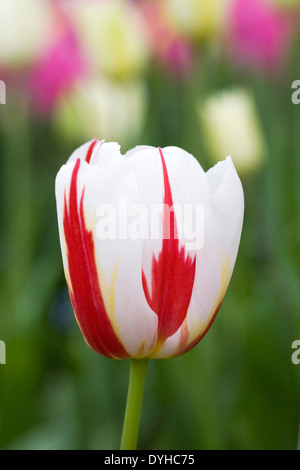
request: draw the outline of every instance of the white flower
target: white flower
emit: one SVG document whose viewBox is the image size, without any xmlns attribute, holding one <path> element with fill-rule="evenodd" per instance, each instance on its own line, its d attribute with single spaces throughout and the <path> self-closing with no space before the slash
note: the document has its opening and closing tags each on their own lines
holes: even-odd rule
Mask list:
<svg viewBox="0 0 300 470">
<path fill-rule="evenodd" d="M 213 93 L 198 105 L 198 111 L 203 131 L 203 136 L 205 140 L 209 154 L 213 162 L 219 161 L 225 153 L 225 155 L 230 154 L 236 168 L 240 175 L 250 174 L 260 169 L 265 159 L 266 146 L 257 111 L 251 94 L 241 88 Z"/>
<path fill-rule="evenodd" d="M 21 66 L 29 64 L 40 54 L 49 38 L 50 31 L 54 21 L 51 8 L 48 2 L 37 0 L 0 0 L 0 66 L 9 67 Z"/>
<path fill-rule="evenodd" d="M 79 326 L 88 344 L 97 352 L 111 358 L 163 358 L 183 354 L 197 344 L 210 327 L 221 305 L 234 268 L 242 229 L 244 202 L 242 186 L 230 157 L 215 166 L 205 173 L 196 159 L 184 150 L 176 147 L 156 148 L 144 146 L 136 148 L 122 155 L 118 144 L 95 140 L 76 150 L 59 172 L 56 179 L 56 192 L 58 221 L 64 269 L 72 303 Z M 151 214 L 154 207 L 162 208 L 154 231 L 156 236 L 145 236 L 145 231 L 139 232 L 139 225 L 146 220 L 140 214 Z M 186 224 L 202 231 L 201 246 L 189 246 L 185 229 Z M 117 230 L 107 230 L 107 238 L 99 236 L 99 224 L 116 224 Z M 202 208 L 199 225 L 195 210 L 184 212 L 185 208 L 195 209 Z M 124 205 L 119 203 L 127 200 L 128 215 L 124 213 Z M 106 219 L 101 218 L 106 210 Z"/>
</svg>

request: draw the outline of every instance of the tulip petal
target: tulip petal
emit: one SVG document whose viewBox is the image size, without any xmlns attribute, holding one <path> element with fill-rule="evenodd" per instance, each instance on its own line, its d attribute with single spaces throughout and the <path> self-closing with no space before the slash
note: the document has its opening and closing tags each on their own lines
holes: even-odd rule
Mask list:
<svg viewBox="0 0 300 470">
<path fill-rule="evenodd" d="M 64 205 L 63 226 L 67 252 L 68 266 L 68 270 L 70 278 L 69 290 L 71 300 L 78 323 L 86 340 L 91 347 L 98 352 L 108 357 L 127 357 L 128 353 L 116 335 L 106 311 L 100 286 L 95 255 L 95 246 L 92 232 L 88 230 L 86 226 L 83 207 L 84 188 L 80 197 L 80 205 L 78 208 L 77 178 L 81 160 L 77 159 L 73 169 L 68 200 L 65 193 Z"/>
<path fill-rule="evenodd" d="M 204 245 L 197 259 L 197 273 L 195 283 L 197 287 L 194 291 L 188 315 L 188 321 L 195 326 L 191 329 L 192 333 L 189 338 L 188 350 L 201 339 L 212 323 L 223 301 L 234 268 L 242 230 L 244 207 L 244 197 L 241 183 L 231 159 L 227 157 L 225 161 L 220 162 L 207 172 L 207 177 L 212 189 L 212 195 L 209 208 L 205 214 Z"/>
<path fill-rule="evenodd" d="M 132 168 L 128 167 L 126 158 L 120 154 L 120 147 L 114 143 L 104 143 L 92 157 L 88 170 L 87 183 L 85 189 L 84 211 L 88 227 L 93 232 L 98 272 L 106 310 L 118 337 L 127 350 L 130 357 L 142 357 L 149 354 L 155 343 L 157 332 L 157 317 L 147 303 L 143 292 L 141 270 L 143 247 L 143 239 L 133 239 L 128 232 L 131 220 L 130 216 L 126 214 L 134 205 L 141 202 L 136 179 L 136 173 Z M 105 226 L 105 220 L 110 227 L 106 234 L 99 229 L 101 224 Z M 114 291 L 112 296 L 110 286 L 114 284 Z M 121 232 L 125 228 L 125 233 Z"/>
<path fill-rule="evenodd" d="M 67 162 L 68 163 L 72 162 L 76 162 L 77 158 L 88 163 L 90 162 L 93 152 L 97 150 L 97 147 L 102 145 L 103 141 L 99 141 L 96 139 L 90 140 L 92 141 L 87 142 L 79 147 L 72 153 Z"/>
<path fill-rule="evenodd" d="M 244 204 L 243 193 L 240 181 L 230 158 L 219 163 L 206 173 L 210 191 L 209 207 L 205 209 L 204 230 L 204 244 L 197 254 L 194 288 L 187 316 L 180 328 L 172 337 L 168 338 L 159 351 L 154 351 L 153 357 L 170 357 L 185 353 L 197 344 L 206 333 L 215 319 L 223 300 L 231 277 L 235 262 L 240 239 L 243 217 Z"/>
<path fill-rule="evenodd" d="M 175 333 L 182 323 L 187 313 L 192 293 L 195 273 L 195 257 L 193 260 L 188 254 L 186 257 L 184 246 L 179 247 L 176 218 L 175 212 L 171 209 L 173 205 L 172 193 L 168 176 L 167 168 L 164 160 L 163 151 L 159 149 L 163 173 L 164 189 L 163 232 L 162 248 L 157 259 L 153 254 L 152 262 L 151 283 L 151 290 L 144 272 L 142 272 L 143 286 L 146 298 L 150 306 L 158 316 L 158 346 L 170 336 Z"/>
</svg>

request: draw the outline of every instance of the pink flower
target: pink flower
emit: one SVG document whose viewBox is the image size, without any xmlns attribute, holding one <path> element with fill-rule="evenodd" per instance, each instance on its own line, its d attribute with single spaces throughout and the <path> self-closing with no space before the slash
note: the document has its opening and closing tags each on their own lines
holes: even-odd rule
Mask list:
<svg viewBox="0 0 300 470">
<path fill-rule="evenodd" d="M 180 37 L 173 37 L 167 46 L 164 52 L 163 59 L 164 63 L 170 71 L 179 76 L 187 75 L 190 70 L 193 59 L 193 54 L 191 46 L 184 38 Z"/>
<path fill-rule="evenodd" d="M 33 100 L 38 110 L 43 113 L 50 112 L 62 93 L 70 87 L 77 77 L 82 76 L 85 70 L 85 65 L 76 36 L 70 28 L 67 28 L 51 43 L 48 49 L 40 58 L 33 68 L 31 76 L 31 92 L 33 96 Z"/>
<path fill-rule="evenodd" d="M 281 64 L 287 52 L 291 36 L 291 26 L 287 16 L 273 5 L 265 0 L 233 0 L 232 10 L 229 14 L 229 34 L 230 48 L 235 61 L 243 65 L 247 65 L 260 68 L 264 70 L 273 69 Z"/>
</svg>

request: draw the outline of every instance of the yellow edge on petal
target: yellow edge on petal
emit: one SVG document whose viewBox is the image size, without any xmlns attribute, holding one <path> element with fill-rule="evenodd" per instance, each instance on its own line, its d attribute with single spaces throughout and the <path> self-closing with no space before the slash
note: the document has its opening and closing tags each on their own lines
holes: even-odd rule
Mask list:
<svg viewBox="0 0 300 470">
<path fill-rule="evenodd" d="M 194 331 L 196 332 L 193 336 L 193 340 L 198 337 L 205 332 L 205 330 L 211 322 L 216 312 L 220 306 L 223 300 L 229 283 L 230 277 L 230 258 L 228 254 L 221 254 L 222 259 L 221 260 L 220 287 L 214 303 L 209 315 L 209 316 L 206 320 L 200 319 L 199 323 L 196 326 L 196 322 L 195 318 L 192 319 L 192 323 L 190 331 Z M 187 342 L 187 346 L 188 346 L 191 341 Z"/>
<path fill-rule="evenodd" d="M 99 280 L 101 292 L 107 313 L 110 320 L 115 333 L 121 342 L 121 337 L 119 328 L 118 323 L 116 319 L 115 312 L 115 287 L 117 276 L 117 272 L 120 260 L 118 259 L 115 265 L 112 275 L 111 280 L 109 285 L 106 274 L 102 268 L 98 269 L 99 275 Z"/>
<path fill-rule="evenodd" d="M 119 328 L 118 323 L 115 316 L 115 287 L 117 275 L 118 266 L 119 266 L 120 259 L 118 258 L 115 265 L 109 285 L 107 278 L 105 270 L 100 267 L 97 261 L 97 269 L 99 277 L 99 284 L 101 293 L 107 314 L 112 325 L 113 330 L 121 343 L 122 341 Z M 91 231 L 93 231 L 97 220 L 96 213 L 94 212 L 90 214 L 88 205 L 85 209 L 85 222 Z"/>
<path fill-rule="evenodd" d="M 163 346 L 164 345 L 164 341 L 158 340 L 154 347 L 149 355 L 150 360 L 151 358 L 155 358 L 155 357 L 160 350 Z"/>
</svg>

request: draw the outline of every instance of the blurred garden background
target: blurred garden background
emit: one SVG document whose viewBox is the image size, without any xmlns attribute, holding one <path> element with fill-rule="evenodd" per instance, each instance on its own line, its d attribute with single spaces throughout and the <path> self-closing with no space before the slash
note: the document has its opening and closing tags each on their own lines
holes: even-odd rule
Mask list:
<svg viewBox="0 0 300 470">
<path fill-rule="evenodd" d="M 74 319 L 63 272 L 57 227 L 54 185 L 56 173 L 76 147 L 95 137 L 120 143 L 123 152 L 139 144 L 158 146 L 176 145 L 194 154 L 205 170 L 231 154 L 243 184 L 245 196 L 245 218 L 240 248 L 234 273 L 221 309 L 209 332 L 193 350 L 179 358 L 151 361 L 147 375 L 139 443 L 139 449 L 297 449 L 299 445 L 300 366 L 292 362 L 292 342 L 300 339 L 300 3 L 296 0 L 0 0 L 0 78 L 2 82 L 0 101 L 0 214 L 1 218 L 0 297 L 0 338 L 6 344 L 6 364 L 0 364 L 0 449 L 119 449 L 129 372 L 129 361 L 115 361 L 99 356 L 87 347 Z"/>
</svg>

